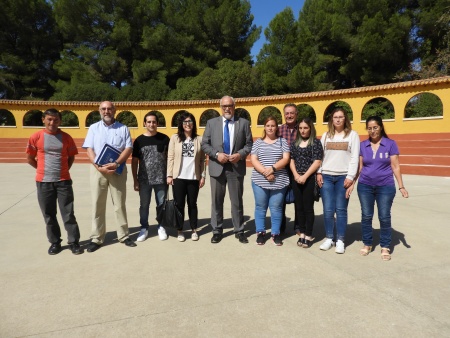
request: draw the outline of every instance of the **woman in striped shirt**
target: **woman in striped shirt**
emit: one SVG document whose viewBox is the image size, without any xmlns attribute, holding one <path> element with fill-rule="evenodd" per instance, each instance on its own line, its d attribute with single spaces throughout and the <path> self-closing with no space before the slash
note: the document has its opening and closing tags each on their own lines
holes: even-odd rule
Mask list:
<svg viewBox="0 0 450 338">
<path fill-rule="evenodd" d="M 266 230 L 265 232 L 265 219 L 268 207 L 270 208 L 271 218 L 271 232 L 273 243 L 278 246 L 282 245 L 280 234 L 280 229 L 283 212 L 283 207 L 286 189 L 289 184 L 289 177 L 285 168 L 290 159 L 290 150 L 287 141 L 279 136 L 277 121 L 274 117 L 270 116 L 264 121 L 264 127 L 263 136 L 254 142 L 251 152 L 251 161 L 254 168 L 251 179 L 255 200 L 255 220 L 258 246 L 265 243 Z"/>
</svg>

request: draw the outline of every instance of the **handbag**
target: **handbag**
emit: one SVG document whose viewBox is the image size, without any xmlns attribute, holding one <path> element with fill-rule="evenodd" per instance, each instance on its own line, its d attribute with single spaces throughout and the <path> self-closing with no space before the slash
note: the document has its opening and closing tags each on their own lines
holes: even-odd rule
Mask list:
<svg viewBox="0 0 450 338">
<path fill-rule="evenodd" d="M 313 194 L 314 199 L 317 203 L 319 201 L 321 196 L 320 192 L 320 188 L 317 183 L 316 176 L 315 179 L 315 184 Z"/>
<path fill-rule="evenodd" d="M 161 205 L 157 207 L 157 215 L 156 219 L 159 225 L 165 228 L 177 228 L 177 224 L 182 221 L 182 214 L 178 209 L 176 203 L 174 199 L 169 199 L 169 187 L 167 187 L 166 195 L 166 199 L 164 201 Z"/>
<path fill-rule="evenodd" d="M 293 190 L 291 186 L 292 185 L 288 185 L 285 195 L 285 203 L 287 204 L 291 204 L 295 202 L 295 199 Z"/>
<path fill-rule="evenodd" d="M 318 202 L 319 201 L 321 196 L 320 189 L 320 188 L 317 183 L 317 177 L 318 176 L 314 175 L 314 186 L 313 195 L 314 201 Z M 325 141 L 326 143 L 327 134 L 325 137 Z"/>
</svg>

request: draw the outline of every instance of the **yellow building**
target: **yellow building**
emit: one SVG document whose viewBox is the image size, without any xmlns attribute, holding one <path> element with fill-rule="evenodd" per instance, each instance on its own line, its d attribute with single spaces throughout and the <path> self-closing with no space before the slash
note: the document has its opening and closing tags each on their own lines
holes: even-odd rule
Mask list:
<svg viewBox="0 0 450 338">
<path fill-rule="evenodd" d="M 444 133 L 450 133 L 450 76 L 430 79 L 375 86 L 331 91 L 283 95 L 258 97 L 236 98 L 236 108 L 250 120 L 254 137 L 262 134 L 262 126 L 257 123 L 263 110 L 269 108 L 278 115 L 281 122 L 283 108 L 286 103 L 294 103 L 298 105 L 307 105 L 310 111 L 315 115 L 317 134 L 321 135 L 326 129 L 325 115 L 329 108 L 338 101 L 347 103 L 350 108 L 353 118 L 353 128 L 361 135 L 365 134 L 365 119 L 363 115 L 364 108 L 372 100 L 382 98 L 392 105 L 394 113 L 392 118 L 384 119 L 386 130 L 391 134 Z M 88 116 L 98 116 L 99 102 L 20 101 L 16 100 L 0 100 L 0 138 L 26 138 L 43 126 L 24 126 L 25 116 L 39 110 L 35 116 L 39 117 L 39 113 L 49 108 L 73 112 L 78 120 L 78 127 L 61 127 L 76 139 L 82 139 L 86 136 L 88 128 Z M 136 137 L 144 132 L 142 123 L 144 115 L 150 111 L 156 111 L 161 113 L 165 120 L 165 127 L 158 127 L 159 131 L 170 136 L 176 131 L 176 113 L 185 110 L 193 114 L 200 126 L 199 131 L 201 135 L 208 116 L 220 114 L 219 100 L 198 100 L 193 101 L 132 102 L 115 102 L 117 110 L 116 118 L 123 112 L 130 112 L 136 119 L 138 127 L 130 127 L 132 138 Z M 431 112 L 429 117 L 410 118 L 406 113 L 408 107 L 413 107 L 423 94 L 436 96 L 436 102 L 440 102 L 441 108 Z M 6 116 L 12 116 L 14 121 L 13 125 L 7 126 L 3 125 Z"/>
</svg>

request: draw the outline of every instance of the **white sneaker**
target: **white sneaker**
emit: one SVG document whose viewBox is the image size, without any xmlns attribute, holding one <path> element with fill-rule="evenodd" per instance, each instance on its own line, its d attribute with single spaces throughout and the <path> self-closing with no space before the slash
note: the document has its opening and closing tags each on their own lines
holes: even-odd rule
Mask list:
<svg viewBox="0 0 450 338">
<path fill-rule="evenodd" d="M 183 233 L 179 233 L 177 237 L 178 241 L 183 242 L 185 241 L 185 237 Z"/>
<path fill-rule="evenodd" d="M 328 238 L 320 245 L 320 249 L 325 251 L 330 249 L 333 245 L 333 240 L 329 238 Z"/>
<path fill-rule="evenodd" d="M 343 254 L 345 253 L 345 249 L 344 242 L 342 240 L 338 240 L 336 243 L 336 245 L 335 252 L 339 254 Z"/>
<path fill-rule="evenodd" d="M 165 229 L 161 226 L 158 228 L 158 232 L 159 238 L 161 241 L 166 240 L 167 240 L 168 237 L 166 232 Z"/>
<path fill-rule="evenodd" d="M 148 236 L 148 230 L 146 229 L 141 229 L 137 238 L 138 243 L 139 242 L 141 242 L 145 241 Z"/>
<path fill-rule="evenodd" d="M 198 241 L 199 239 L 199 237 L 197 233 L 195 232 L 193 232 L 191 236 L 192 241 Z"/>
</svg>

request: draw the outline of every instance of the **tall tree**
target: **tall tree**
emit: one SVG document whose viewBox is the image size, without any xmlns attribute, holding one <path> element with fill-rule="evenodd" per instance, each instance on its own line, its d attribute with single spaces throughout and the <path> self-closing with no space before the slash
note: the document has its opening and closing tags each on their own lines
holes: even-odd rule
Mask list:
<svg viewBox="0 0 450 338">
<path fill-rule="evenodd" d="M 217 69 L 206 68 L 198 75 L 194 77 L 178 79 L 177 89 L 170 92 L 168 99 L 182 99 L 187 100 L 210 99 L 215 99 L 220 98 L 225 95 L 230 95 L 236 97 L 261 96 L 261 80 L 256 69 L 252 68 L 247 62 L 241 61 L 234 61 L 227 59 L 223 59 L 217 63 Z"/>
<path fill-rule="evenodd" d="M 300 60 L 299 53 L 296 47 L 298 35 L 297 32 L 297 24 L 292 9 L 288 7 L 276 15 L 264 32 L 267 42 L 263 46 L 257 57 L 257 66 L 262 74 L 263 86 L 265 90 L 265 94 L 281 94 L 288 93 L 292 90 L 301 90 L 295 83 L 289 80 L 290 75 Z"/>
<path fill-rule="evenodd" d="M 164 100 L 169 88 L 175 90 L 178 79 L 195 77 L 208 67 L 215 68 L 220 60 L 227 58 L 234 60 L 243 60 L 250 63 L 250 48 L 259 36 L 260 29 L 252 25 L 253 17 L 250 12 L 250 3 L 246 0 L 82 0 L 54 0 L 57 22 L 67 42 L 60 61 L 54 65 L 62 79 L 54 86 L 59 90 L 71 86 L 78 73 L 82 73 L 85 81 L 92 84 L 112 84 L 118 89 L 126 88 L 125 93 L 116 93 L 121 98 L 128 93 L 133 97 L 140 97 L 150 90 L 161 95 L 155 99 Z"/>
<path fill-rule="evenodd" d="M 304 67 L 306 77 L 312 77 L 315 91 L 331 87 L 336 89 L 390 82 L 395 74 L 402 66 L 410 61 L 410 46 L 409 41 L 411 21 L 407 11 L 408 0 L 369 0 L 365 1 L 353 0 L 306 0 L 299 17 L 299 27 L 298 50 L 301 56 L 300 64 Z"/>
<path fill-rule="evenodd" d="M 124 0 L 54 0 L 54 9 L 57 22 L 65 41 L 61 59 L 55 65 L 61 80 L 70 83 L 71 79 L 78 73 L 90 74 L 84 79 L 90 83 L 104 83 L 109 84 L 119 89 L 133 78 L 131 68 L 133 61 L 143 57 L 143 50 L 141 46 L 141 39 L 145 25 L 158 16 L 158 9 L 154 9 L 156 1 Z"/>
<path fill-rule="evenodd" d="M 417 0 L 418 4 L 414 9 L 414 29 L 413 33 L 414 46 L 417 52 L 416 57 L 426 64 L 432 63 L 437 56 L 437 51 L 444 51 L 449 45 L 450 22 L 448 18 L 450 10 L 450 0 Z"/>
<path fill-rule="evenodd" d="M 51 67 L 58 58 L 61 45 L 52 14 L 52 8 L 46 0 L 0 0 L 0 98 L 11 99 L 46 99 L 54 92 L 48 81 L 56 76 Z"/>
</svg>

